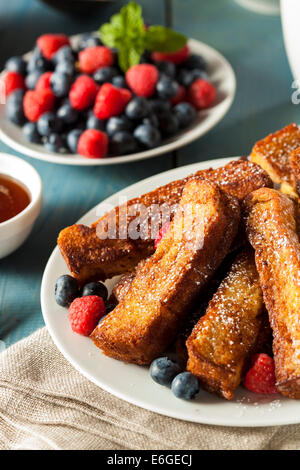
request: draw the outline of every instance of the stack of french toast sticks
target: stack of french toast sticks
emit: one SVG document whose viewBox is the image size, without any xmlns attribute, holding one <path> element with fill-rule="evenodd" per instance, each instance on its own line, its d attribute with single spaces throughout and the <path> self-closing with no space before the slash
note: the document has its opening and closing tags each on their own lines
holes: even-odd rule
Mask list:
<svg viewBox="0 0 300 470">
<path fill-rule="evenodd" d="M 63 230 L 58 237 L 58 245 L 71 273 L 82 283 L 92 280 L 105 280 L 117 275 L 124 275 L 112 291 L 111 299 L 116 306 L 93 331 L 91 338 L 104 354 L 122 361 L 145 365 L 175 345 L 179 358 L 198 379 L 202 387 L 227 399 L 231 399 L 242 380 L 252 354 L 264 350 L 273 351 L 278 391 L 291 398 L 300 398 L 300 245 L 298 236 L 300 175 L 300 130 L 295 124 L 291 124 L 256 143 L 249 158 L 234 160 L 221 168 L 202 170 L 181 180 L 175 181 L 117 207 L 91 226 L 74 225 Z M 177 207 L 168 230 L 156 247 L 150 229 L 151 209 L 155 205 Z M 131 222 L 138 220 L 140 207 L 146 207 L 150 217 L 143 221 L 143 237 L 123 236 Z M 104 236 L 108 226 L 113 221 L 117 234 L 122 231 L 123 235 L 112 238 Z"/>
</svg>

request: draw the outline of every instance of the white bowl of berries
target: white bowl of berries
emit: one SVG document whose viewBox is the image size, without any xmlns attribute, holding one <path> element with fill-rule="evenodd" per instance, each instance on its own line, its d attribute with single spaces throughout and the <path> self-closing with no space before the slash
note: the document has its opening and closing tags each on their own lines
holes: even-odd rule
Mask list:
<svg viewBox="0 0 300 470">
<path fill-rule="evenodd" d="M 144 45 L 137 54 L 132 40 L 127 45 L 128 25 L 121 42 L 118 36 L 114 37 L 113 22 L 102 25 L 100 32 L 68 37 L 63 34 L 45 34 L 38 38 L 34 50 L 22 57 L 12 57 L 6 62 L 5 69 L 1 76 L 0 115 L 0 138 L 14 149 L 34 158 L 61 164 L 84 165 L 101 165 L 123 163 L 152 157 L 169 152 L 190 143 L 206 133 L 219 122 L 229 109 L 234 97 L 236 85 L 234 72 L 225 58 L 210 46 L 195 40 L 188 40 L 181 34 L 161 26 L 145 27 L 139 6 L 132 2 L 121 10 L 120 16 L 135 5 L 135 40 Z M 136 33 L 136 24 L 140 24 L 140 31 Z"/>
</svg>

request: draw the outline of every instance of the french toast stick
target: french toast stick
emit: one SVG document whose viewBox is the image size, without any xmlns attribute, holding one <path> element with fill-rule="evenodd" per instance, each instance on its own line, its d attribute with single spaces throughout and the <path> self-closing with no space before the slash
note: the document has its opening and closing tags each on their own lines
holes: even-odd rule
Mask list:
<svg viewBox="0 0 300 470">
<path fill-rule="evenodd" d="M 91 336 L 97 346 L 107 355 L 119 360 L 143 365 L 148 364 L 162 353 L 172 343 L 189 313 L 190 307 L 203 286 L 207 283 L 226 255 L 234 238 L 239 222 L 239 204 L 237 199 L 220 190 L 217 185 L 204 180 L 192 179 L 185 186 L 179 208 L 167 232 L 159 244 L 154 254 L 139 267 L 126 295 L 112 312 L 96 327 Z"/>
<path fill-rule="evenodd" d="M 215 393 L 229 400 L 233 398 L 234 392 L 241 382 L 244 371 L 250 356 L 254 351 L 259 338 L 265 312 L 262 293 L 255 264 L 253 249 L 249 247 L 238 254 L 232 266 L 208 305 L 205 315 L 197 323 L 187 341 L 188 358 L 187 369 L 197 376 L 202 387 L 211 393 Z"/>
<path fill-rule="evenodd" d="M 148 227 L 155 217 L 151 208 L 156 205 L 160 207 L 170 207 L 179 203 L 184 185 L 195 176 L 200 179 L 206 179 L 220 185 L 221 189 L 241 200 L 252 191 L 261 187 L 272 187 L 272 182 L 266 173 L 259 166 L 243 159 L 233 161 L 222 167 L 215 169 L 202 170 L 183 179 L 172 182 L 155 190 L 133 199 L 109 212 L 91 226 L 75 225 L 68 227 L 61 231 L 58 238 L 58 246 L 71 274 L 82 284 L 91 280 L 105 280 L 119 274 L 123 274 L 134 270 L 140 260 L 147 258 L 154 252 L 154 239 Z M 133 239 L 128 235 L 128 228 L 130 224 L 139 214 L 138 209 L 141 204 L 150 212 L 146 224 L 146 230 L 143 238 Z M 136 216 L 128 216 L 125 224 L 121 227 L 125 232 L 125 239 L 120 238 L 120 218 L 131 210 L 137 211 Z M 109 222 L 116 227 L 116 239 L 105 239 L 105 233 Z M 157 229 L 161 227 L 160 213 Z"/>
<path fill-rule="evenodd" d="M 298 147 L 300 147 L 300 132 L 299 127 L 294 123 L 292 123 L 287 126 L 267 136 L 255 144 L 250 155 L 250 161 L 258 164 L 268 173 L 273 182 L 282 186 L 282 192 L 295 194 L 296 186 L 294 176 L 289 163 L 289 154 Z"/>
<path fill-rule="evenodd" d="M 290 398 L 300 398 L 300 243 L 296 233 L 295 210 L 294 202 L 288 197 L 275 190 L 265 188 L 252 192 L 245 200 L 246 229 L 249 240 L 255 250 L 255 258 L 266 307 L 268 311 L 271 327 L 273 331 L 273 349 L 275 364 L 276 384 L 279 391 Z"/>
</svg>

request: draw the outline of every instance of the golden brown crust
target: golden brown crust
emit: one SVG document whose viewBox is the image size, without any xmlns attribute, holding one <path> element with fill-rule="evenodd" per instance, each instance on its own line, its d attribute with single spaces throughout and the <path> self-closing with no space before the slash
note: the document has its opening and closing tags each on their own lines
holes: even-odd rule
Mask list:
<svg viewBox="0 0 300 470">
<path fill-rule="evenodd" d="M 148 209 L 154 204 L 171 206 L 179 202 L 184 185 L 195 176 L 190 175 L 186 178 L 172 182 L 153 191 L 131 200 L 127 204 L 116 208 L 116 213 L 110 212 L 90 227 L 86 227 L 82 225 L 73 225 L 62 230 L 58 238 L 58 245 L 65 261 L 72 275 L 76 277 L 81 283 L 91 280 L 102 280 L 134 270 L 139 261 L 151 255 L 154 251 L 154 240 L 148 236 L 143 239 L 133 240 L 129 238 L 121 239 L 101 240 L 97 235 L 101 237 L 101 233 L 105 232 L 105 228 L 108 221 L 115 220 L 117 235 L 119 231 L 119 216 L 123 214 L 125 209 L 136 210 L 141 203 Z M 233 161 L 221 168 L 198 171 L 195 175 L 200 179 L 205 179 L 220 184 L 221 189 L 241 200 L 253 190 L 264 186 L 271 187 L 272 183 L 267 175 L 259 166 L 243 159 Z M 128 226 L 134 217 L 128 217 L 125 229 L 126 234 Z"/>
<path fill-rule="evenodd" d="M 296 233 L 295 210 L 294 202 L 288 197 L 275 190 L 264 188 L 254 192 L 245 199 L 245 209 L 248 239 L 255 250 L 255 259 L 265 302 L 269 315 L 270 322 L 273 332 L 273 347 L 277 385 L 281 393 L 292 398 L 300 398 L 300 315 L 300 246 L 298 237 Z"/>
<path fill-rule="evenodd" d="M 234 392 L 241 382 L 244 370 L 250 356 L 254 351 L 260 335 L 260 331 L 263 324 L 264 304 L 257 271 L 255 265 L 253 250 L 249 248 L 244 250 L 237 257 L 231 268 L 210 302 L 205 314 L 197 323 L 187 341 L 188 359 L 187 369 L 197 376 L 203 388 L 212 393 L 216 393 L 229 400 L 233 398 Z"/>
<path fill-rule="evenodd" d="M 138 267 L 136 275 L 126 295 L 115 309 L 100 323 L 91 336 L 97 346 L 107 355 L 123 361 L 141 364 L 148 364 L 171 344 L 188 314 L 191 304 L 201 289 L 209 280 L 227 253 L 235 235 L 239 221 L 239 205 L 236 199 L 221 191 L 216 184 L 194 179 L 186 183 L 180 203 L 180 209 L 189 209 L 189 213 L 178 210 L 169 230 L 163 238 L 152 257 Z"/>
<path fill-rule="evenodd" d="M 296 149 L 290 153 L 289 158 L 289 162 L 291 170 L 295 179 L 295 180 L 297 195 L 300 196 L 300 147 L 296 147 L 298 148 Z"/>
<path fill-rule="evenodd" d="M 267 172 L 274 183 L 283 184 L 285 188 L 289 184 L 291 191 L 295 189 L 295 180 L 289 164 L 289 156 L 290 152 L 300 146 L 300 131 L 298 127 L 295 123 L 293 123 L 271 134 L 256 143 L 253 148 L 250 157 L 251 161 L 258 164 Z"/>
<path fill-rule="evenodd" d="M 134 272 L 123 275 L 121 278 L 114 287 L 110 296 L 108 303 L 114 304 L 116 305 L 124 298 L 128 291 L 132 282 L 135 277 L 135 272 Z"/>
</svg>

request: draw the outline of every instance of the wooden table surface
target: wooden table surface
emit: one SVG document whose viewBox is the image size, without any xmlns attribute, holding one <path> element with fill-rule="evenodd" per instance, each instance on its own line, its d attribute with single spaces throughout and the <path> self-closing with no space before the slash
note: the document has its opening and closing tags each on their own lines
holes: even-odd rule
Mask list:
<svg viewBox="0 0 300 470">
<path fill-rule="evenodd" d="M 232 108 L 223 120 L 204 137 L 180 150 L 174 155 L 165 154 L 157 158 L 118 166 L 92 167 L 65 166 L 47 163 L 21 156 L 35 167 L 42 177 L 44 202 L 43 209 L 30 238 L 17 252 L 0 261 L 0 338 L 8 345 L 26 336 L 44 324 L 40 306 L 40 286 L 44 267 L 55 245 L 58 232 L 64 227 L 73 223 L 93 206 L 117 191 L 135 182 L 173 167 L 214 158 L 247 154 L 254 142 L 266 134 L 292 121 L 298 121 L 299 109 L 291 103 L 292 77 L 284 50 L 280 18 L 256 14 L 242 8 L 232 0 L 172 0 L 164 2 L 160 0 L 141 0 L 147 23 L 163 23 L 171 20 L 174 27 L 189 36 L 205 42 L 219 50 L 232 63 L 237 79 L 237 94 Z M 127 1 L 118 1 L 102 5 L 97 14 L 74 16 L 57 11 L 35 0 L 10 0 L 0 2 L 0 67 L 10 56 L 24 53 L 31 49 L 37 36 L 46 32 L 63 32 L 69 34 L 95 30 Z M 0 151 L 15 154 L 13 150 L 0 142 Z M 166 13 L 166 3 L 173 6 Z"/>
</svg>

